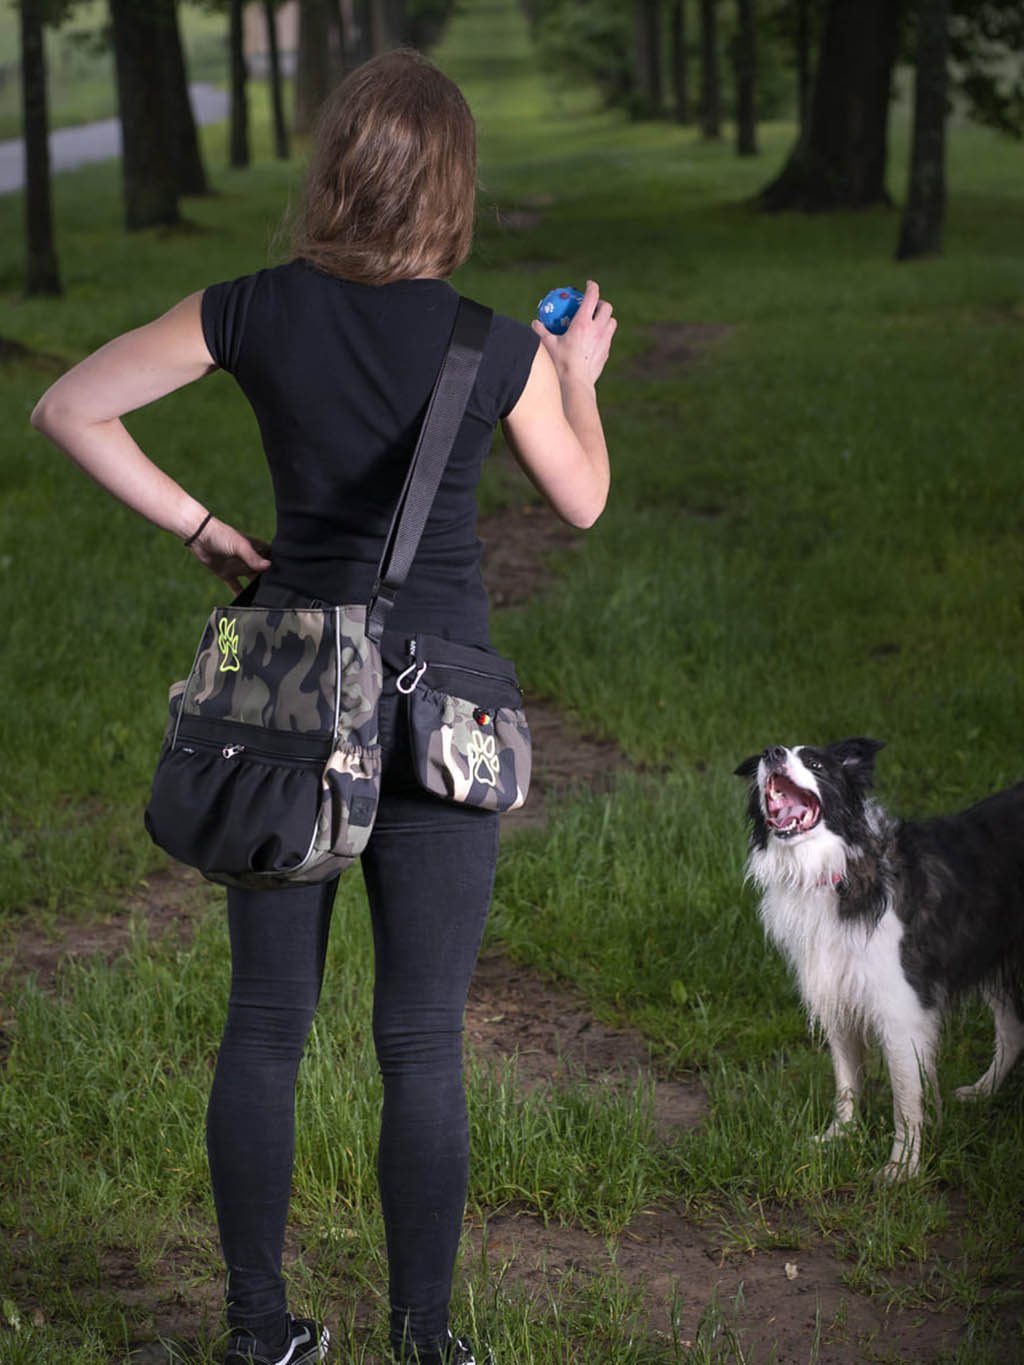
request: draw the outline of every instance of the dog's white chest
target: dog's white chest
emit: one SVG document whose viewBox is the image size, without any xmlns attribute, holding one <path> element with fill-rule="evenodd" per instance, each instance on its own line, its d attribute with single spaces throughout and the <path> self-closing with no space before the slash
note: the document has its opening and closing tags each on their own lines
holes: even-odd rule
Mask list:
<svg viewBox="0 0 1024 1365">
<path fill-rule="evenodd" d="M 804 1004 L 813 1019 L 827 1029 L 832 1024 L 856 1021 L 869 1028 L 908 987 L 900 965 L 900 942 L 903 930 L 897 916 L 888 908 L 877 923 L 842 919 L 839 914 L 839 896 L 830 884 L 811 888 L 768 887 L 761 903 L 761 915 L 766 931 L 794 969 Z"/>
</svg>

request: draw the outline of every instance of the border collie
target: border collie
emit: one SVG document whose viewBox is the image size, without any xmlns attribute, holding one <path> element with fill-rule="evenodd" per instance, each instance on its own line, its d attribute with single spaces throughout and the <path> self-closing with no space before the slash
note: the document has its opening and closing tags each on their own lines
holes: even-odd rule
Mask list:
<svg viewBox="0 0 1024 1365">
<path fill-rule="evenodd" d="M 861 1083 L 864 1045 L 871 1038 L 881 1044 L 893 1092 L 895 1139 L 882 1178 L 912 1178 L 919 1169 L 922 1125 L 928 1097 L 937 1107 L 936 1050 L 942 1017 L 950 1002 L 968 990 L 980 990 L 995 1016 L 995 1049 L 990 1067 L 976 1082 L 955 1092 L 962 1101 L 989 1096 L 999 1087 L 1024 1049 L 1024 783 L 957 814 L 916 823 L 892 818 L 870 795 L 875 757 L 884 744 L 867 738 L 851 738 L 825 747 L 776 745 L 740 763 L 735 773 L 750 780 L 750 847 L 746 874 L 761 890 L 760 914 L 767 933 L 792 966 L 809 1019 L 826 1033 L 835 1075 L 834 1117 L 821 1138 L 832 1139 L 852 1122 Z"/>
</svg>

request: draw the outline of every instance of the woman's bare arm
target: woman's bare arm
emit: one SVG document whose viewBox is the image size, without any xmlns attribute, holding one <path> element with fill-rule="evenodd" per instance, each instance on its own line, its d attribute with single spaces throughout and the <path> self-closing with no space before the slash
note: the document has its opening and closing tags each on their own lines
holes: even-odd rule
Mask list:
<svg viewBox="0 0 1024 1365">
<path fill-rule="evenodd" d="M 189 296 L 157 320 L 115 338 L 58 379 L 38 402 L 30 419 L 34 425 L 108 492 L 157 526 L 185 540 L 197 531 L 208 510 L 146 456 L 120 420 L 125 415 L 205 375 L 215 368 L 203 336 L 200 311 L 201 293 Z M 190 547 L 198 559 L 237 591 L 241 574 L 258 572 L 270 566 L 261 546 L 214 517 Z"/>
<path fill-rule="evenodd" d="M 583 300 L 567 332 L 561 336 L 550 335 L 539 321 L 532 326 L 542 340 L 523 393 L 504 423 L 506 437 L 521 466 L 556 512 L 569 523 L 582 528 L 592 525 L 604 509 L 610 482 L 608 455 L 596 395 L 596 382 L 603 371 L 617 324 L 610 304 L 600 299 L 598 284 L 589 280 Z"/>
</svg>

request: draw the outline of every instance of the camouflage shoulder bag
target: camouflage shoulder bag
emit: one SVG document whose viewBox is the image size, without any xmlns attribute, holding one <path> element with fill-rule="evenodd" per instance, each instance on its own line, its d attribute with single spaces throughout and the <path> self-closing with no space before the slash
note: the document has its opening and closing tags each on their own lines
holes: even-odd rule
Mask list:
<svg viewBox="0 0 1024 1365">
<path fill-rule="evenodd" d="M 382 681 L 380 640 L 397 592 L 407 576 L 470 395 L 490 326 L 491 311 L 461 298 L 447 353 L 429 403 L 409 471 L 392 521 L 370 603 L 319 608 L 254 606 L 255 582 L 229 606 L 214 609 L 202 634 L 189 675 L 170 690 L 170 719 L 145 815 L 146 828 L 156 844 L 212 881 L 230 885 L 268 887 L 324 882 L 347 868 L 366 847 L 375 819 L 380 785 L 381 760 L 377 720 Z"/>
</svg>

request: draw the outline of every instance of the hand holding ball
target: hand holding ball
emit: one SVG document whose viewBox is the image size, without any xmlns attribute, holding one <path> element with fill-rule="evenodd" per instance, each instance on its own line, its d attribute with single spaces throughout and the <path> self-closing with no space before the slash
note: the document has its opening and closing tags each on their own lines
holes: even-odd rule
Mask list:
<svg viewBox="0 0 1024 1365">
<path fill-rule="evenodd" d="M 555 335 L 561 335 L 565 333 L 584 296 L 582 292 L 570 286 L 552 289 L 538 304 L 538 318 L 548 331 Z"/>
</svg>

